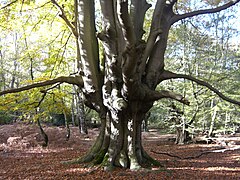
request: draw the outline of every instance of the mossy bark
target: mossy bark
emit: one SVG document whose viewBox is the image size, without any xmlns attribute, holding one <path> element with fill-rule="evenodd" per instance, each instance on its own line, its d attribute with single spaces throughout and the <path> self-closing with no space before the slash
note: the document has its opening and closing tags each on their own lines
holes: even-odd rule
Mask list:
<svg viewBox="0 0 240 180">
<path fill-rule="evenodd" d="M 133 112 L 132 110 L 127 109 L 118 114 L 110 114 L 109 116 L 110 118 L 104 121 L 104 124 L 101 128 L 100 133 L 95 143 L 88 153 L 84 156 L 77 159 L 78 160 L 71 161 L 71 163 L 88 163 L 91 165 L 99 165 L 103 166 L 105 170 L 110 171 L 116 167 L 128 168 L 134 170 L 139 169 L 143 167 L 156 166 L 160 166 L 160 163 L 150 157 L 147 153 L 143 148 L 142 144 L 141 131 L 141 126 L 144 115 L 144 113 L 137 112 Z"/>
</svg>

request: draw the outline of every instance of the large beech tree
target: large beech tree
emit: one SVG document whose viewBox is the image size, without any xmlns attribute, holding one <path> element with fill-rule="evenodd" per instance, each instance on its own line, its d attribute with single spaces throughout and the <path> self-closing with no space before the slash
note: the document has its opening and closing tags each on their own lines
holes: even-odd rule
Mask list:
<svg viewBox="0 0 240 180">
<path fill-rule="evenodd" d="M 203 14 L 218 12 L 237 4 L 240 0 L 233 0 L 225 1 L 210 9 L 204 9 L 178 15 L 174 9 L 178 0 L 157 0 L 154 9 L 148 37 L 146 41 L 143 38 L 144 32 L 143 28 L 145 19 L 145 14 L 151 6 L 146 0 L 100 0 L 102 20 L 102 25 L 100 33 L 96 31 L 95 13 L 96 9 L 94 0 L 74 0 L 74 20 L 68 18 L 63 6 L 56 0 L 51 0 L 51 3 L 55 5 L 59 10 L 60 16 L 64 21 L 72 32 L 76 40 L 76 47 L 79 73 L 69 77 L 61 76 L 57 78 L 28 85 L 15 89 L 11 89 L 0 92 L 0 95 L 18 92 L 34 88 L 51 85 L 58 83 L 67 83 L 76 85 L 83 91 L 85 98 L 85 104 L 98 112 L 101 120 L 101 127 L 99 135 L 95 143 L 86 155 L 70 162 L 90 162 L 94 164 L 103 164 L 107 169 L 111 169 L 115 166 L 133 169 L 137 169 L 146 165 L 157 165 L 158 163 L 149 156 L 143 149 L 141 135 L 141 125 L 145 115 L 153 105 L 154 102 L 163 98 L 170 98 L 185 104 L 189 105 L 190 103 L 187 98 L 179 94 L 165 90 L 156 91 L 156 86 L 165 80 L 180 78 L 188 79 L 208 88 L 223 99 L 236 105 L 240 105 L 239 101 L 229 98 L 207 82 L 193 77 L 186 74 L 180 74 L 167 70 L 164 64 L 164 56 L 167 45 L 169 30 L 173 24 L 187 18 Z M 101 45 L 103 48 L 103 56 L 99 56 Z"/>
</svg>

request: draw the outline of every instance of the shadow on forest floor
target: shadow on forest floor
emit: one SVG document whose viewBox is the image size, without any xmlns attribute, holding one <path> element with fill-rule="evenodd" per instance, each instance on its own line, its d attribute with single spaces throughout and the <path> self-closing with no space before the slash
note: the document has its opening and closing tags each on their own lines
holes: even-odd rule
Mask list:
<svg viewBox="0 0 240 180">
<path fill-rule="evenodd" d="M 165 167 L 161 169 L 155 168 L 151 170 L 130 171 L 130 170 L 117 169 L 112 172 L 106 172 L 99 168 L 87 168 L 82 165 L 62 165 L 60 161 L 72 159 L 84 154 L 91 146 L 98 133 L 98 129 L 90 129 L 88 135 L 80 135 L 77 127 L 71 127 L 71 138 L 66 142 L 66 129 L 63 127 L 44 127 L 45 130 L 49 137 L 49 145 L 46 149 L 41 146 L 42 141 L 38 127 L 34 125 L 17 124 L 0 126 L 0 179 L 240 179 L 240 150 L 233 147 L 238 147 L 238 143 L 232 144 L 221 144 L 217 143 L 211 144 L 198 144 L 176 145 L 167 139 L 175 137 L 171 134 L 163 135 L 155 130 L 148 132 L 144 132 L 142 137 L 143 141 L 143 146 L 150 155 L 161 162 Z M 236 142 L 240 142 L 240 137 L 230 137 Z M 219 149 L 230 149 L 222 152 L 218 152 Z M 196 158 L 185 159 L 189 157 L 194 157 Z M 207 154 L 208 151 L 214 151 Z M 223 138 L 230 138 L 228 137 L 220 137 Z M 203 154 L 198 157 L 201 153 Z"/>
</svg>

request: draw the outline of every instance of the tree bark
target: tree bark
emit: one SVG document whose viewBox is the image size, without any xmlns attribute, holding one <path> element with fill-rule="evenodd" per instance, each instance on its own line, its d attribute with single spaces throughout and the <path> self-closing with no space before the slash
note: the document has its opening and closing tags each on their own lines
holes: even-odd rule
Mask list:
<svg viewBox="0 0 240 180">
<path fill-rule="evenodd" d="M 114 167 L 118 167 L 134 169 L 138 169 L 142 167 L 153 166 L 160 166 L 159 162 L 153 159 L 147 154 L 142 145 L 141 132 L 141 128 L 142 122 L 146 112 L 142 112 L 142 108 L 139 108 L 139 103 L 135 102 L 131 104 L 130 108 L 125 109 L 121 112 L 117 114 L 113 111 L 108 113 L 107 117 L 102 119 L 102 124 L 99 135 L 94 145 L 86 155 L 75 160 L 69 161 L 66 163 L 82 163 L 91 162 L 92 165 L 100 164 L 105 167 L 105 170 L 112 171 Z"/>
<path fill-rule="evenodd" d="M 180 15 L 176 14 L 173 8 L 177 0 L 157 0 L 153 14 L 149 37 L 146 42 L 142 39 L 145 14 L 150 6 L 146 0 L 131 0 L 131 5 L 129 0 L 100 0 L 102 16 L 102 25 L 101 32 L 96 33 L 97 30 L 95 20 L 95 0 L 75 0 L 73 22 L 67 18 L 71 16 L 71 13 L 65 13 L 64 7 L 55 0 L 50 0 L 59 10 L 59 15 L 64 21 L 72 32 L 76 39 L 77 59 L 79 67 L 77 76 L 73 77 L 59 77 L 55 79 L 24 86 L 20 88 L 7 90 L 0 92 L 0 95 L 10 93 L 14 93 L 35 88 L 64 82 L 77 85 L 82 91 L 84 95 L 84 101 L 87 106 L 97 111 L 101 120 L 101 127 L 99 135 L 95 143 L 86 155 L 70 162 L 90 162 L 93 164 L 103 164 L 109 170 L 116 166 L 133 169 L 137 169 L 146 165 L 160 165 L 150 157 L 143 148 L 141 141 L 141 128 L 142 122 L 146 114 L 153 105 L 154 102 L 163 98 L 170 98 L 185 104 L 189 105 L 189 101 L 184 96 L 169 91 L 163 90 L 157 91 L 156 86 L 165 80 L 179 78 L 188 79 L 206 87 L 214 92 L 223 99 L 234 104 L 240 105 L 240 102 L 227 97 L 218 90 L 206 82 L 187 75 L 178 74 L 165 70 L 164 58 L 167 45 L 168 36 L 171 25 L 180 20 L 202 14 L 218 12 L 231 6 L 239 2 L 240 0 L 231 1 L 216 8 L 196 11 Z M 104 70 L 100 69 L 99 46 L 98 39 L 101 40 L 104 56 L 102 60 L 104 63 Z"/>
<path fill-rule="evenodd" d="M 75 111 L 76 105 L 75 107 L 75 102 L 74 97 L 75 99 L 74 92 L 73 90 L 72 98 L 71 107 L 71 115 L 72 125 L 75 126 L 76 126 L 75 119 Z M 74 90 L 74 88 L 72 89 Z"/>
<path fill-rule="evenodd" d="M 66 137 L 66 141 L 68 141 L 70 137 L 71 133 L 68 120 L 67 117 L 66 111 L 64 109 L 63 111 L 64 118 L 65 124 L 65 126 L 67 130 Z"/>
<path fill-rule="evenodd" d="M 39 127 L 41 133 L 41 137 L 42 136 L 44 141 L 42 145 L 43 147 L 47 147 L 48 145 L 48 135 L 47 135 L 42 127 L 39 117 L 37 117 L 37 123 Z M 37 115 L 37 111 L 36 109 L 36 113 Z"/>
<path fill-rule="evenodd" d="M 155 7 L 149 37 L 146 43 L 142 39 L 142 22 L 144 18 L 146 10 L 150 7 L 145 0 L 131 1 L 131 10 L 129 11 L 128 1 L 118 0 L 117 1 L 105 0 L 100 1 L 103 19 L 102 22 L 103 27 L 101 32 L 96 35 L 102 42 L 104 53 L 104 66 L 105 68 L 103 80 L 99 79 L 97 63 L 98 59 L 96 50 L 97 42 L 94 35 L 95 31 L 93 4 L 93 0 L 79 0 L 78 13 L 79 11 L 78 25 L 79 31 L 78 43 L 81 56 L 81 62 L 84 86 L 83 90 L 87 101 L 91 107 L 99 112 L 102 122 L 101 130 L 96 142 L 88 153 L 83 157 L 71 162 L 90 162 L 104 165 L 106 170 L 110 170 L 116 166 L 133 169 L 137 169 L 146 165 L 160 165 L 150 157 L 143 148 L 141 142 L 141 126 L 145 115 L 152 106 L 154 101 L 164 98 L 170 98 L 185 104 L 189 105 L 188 100 L 184 97 L 175 93 L 163 90 L 158 92 L 154 90 L 158 84 L 164 80 L 175 78 L 187 78 L 204 85 L 215 91 L 211 86 L 191 77 L 177 75 L 164 69 L 164 56 L 167 45 L 167 41 L 170 27 L 174 23 L 186 17 L 184 16 L 177 16 L 172 9 L 176 1 L 172 1 L 158 0 Z M 102 85 L 102 95 L 99 91 Z M 139 13 L 139 9 L 144 10 Z"/>
</svg>

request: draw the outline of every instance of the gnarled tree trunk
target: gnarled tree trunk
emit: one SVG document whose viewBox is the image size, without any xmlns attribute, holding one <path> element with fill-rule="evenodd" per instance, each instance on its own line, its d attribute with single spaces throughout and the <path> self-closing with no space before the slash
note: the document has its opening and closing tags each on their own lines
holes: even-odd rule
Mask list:
<svg viewBox="0 0 240 180">
<path fill-rule="evenodd" d="M 110 170 L 115 167 L 120 167 L 133 169 L 137 169 L 143 167 L 154 165 L 160 166 L 160 163 L 156 161 L 149 156 L 144 149 L 142 145 L 141 133 L 141 129 L 142 121 L 146 112 L 141 111 L 147 107 L 141 107 L 142 102 L 134 102 L 125 109 L 120 112 L 112 111 L 108 114 L 106 118 L 102 119 L 102 126 L 98 137 L 95 143 L 88 153 L 84 156 L 76 160 L 71 161 L 72 163 L 87 162 L 92 162 L 92 164 L 102 164 L 106 170 Z"/>
<path fill-rule="evenodd" d="M 0 95 L 10 93 L 14 93 L 35 88 L 64 82 L 76 85 L 82 90 L 85 98 L 84 102 L 89 107 L 97 111 L 101 120 L 101 125 L 100 133 L 94 145 L 85 156 L 70 162 L 91 162 L 94 164 L 104 164 L 107 170 L 115 166 L 119 166 L 134 169 L 144 166 L 144 164 L 157 164 L 144 150 L 141 143 L 141 125 L 144 117 L 155 101 L 165 98 L 170 98 L 188 105 L 189 103 L 187 99 L 181 95 L 169 91 L 163 90 L 157 91 L 156 86 L 165 80 L 179 78 L 188 79 L 208 88 L 214 92 L 223 99 L 234 104 L 240 105 L 240 102 L 229 98 L 224 95 L 217 89 L 206 82 L 195 78 L 189 75 L 173 73 L 165 69 L 164 57 L 167 46 L 168 34 L 172 25 L 180 20 L 202 14 L 218 12 L 236 4 L 239 0 L 232 1 L 215 8 L 191 12 L 183 14 L 177 14 L 173 9 L 178 0 L 157 0 L 154 10 L 147 40 L 143 39 L 144 30 L 143 29 L 145 14 L 151 5 L 145 0 L 100 0 L 102 19 L 102 25 L 101 32 L 97 33 L 95 19 L 95 7 L 94 0 L 74 0 L 74 19 L 72 23 L 68 18 L 72 13 L 66 13 L 62 5 L 59 5 L 56 0 L 50 0 L 60 10 L 60 17 L 64 20 L 76 39 L 76 43 L 78 67 L 79 72 L 74 76 L 65 77 L 65 76 L 28 85 L 19 88 L 2 91 Z M 99 52 L 100 46 L 98 40 L 100 40 L 103 48 L 103 58 L 99 58 Z"/>
<path fill-rule="evenodd" d="M 175 78 L 184 78 L 192 80 L 208 87 L 217 93 L 212 86 L 187 75 L 182 75 L 173 73 L 164 69 L 164 56 L 167 45 L 168 33 L 172 24 L 184 18 L 191 17 L 198 14 L 202 14 L 203 12 L 181 16 L 174 14 L 173 7 L 177 1 L 175 0 L 170 1 L 162 0 L 157 1 L 153 15 L 149 36 L 146 42 L 142 39 L 143 33 L 143 25 L 146 11 L 151 7 L 145 0 L 132 0 L 130 7 L 128 1 L 122 0 L 100 0 L 102 15 L 102 31 L 95 36 L 96 28 L 95 29 L 94 0 L 76 0 L 75 7 L 76 21 L 74 30 L 77 41 L 80 69 L 80 73 L 83 79 L 83 92 L 86 99 L 85 101 L 88 106 L 94 109 L 99 113 L 102 120 L 102 125 L 99 136 L 90 151 L 83 157 L 74 162 L 91 162 L 94 164 L 102 164 L 108 169 L 117 166 L 133 169 L 141 168 L 145 164 L 152 165 L 158 165 L 144 150 L 141 143 L 141 126 L 145 115 L 152 106 L 154 101 L 164 98 L 169 98 L 174 99 L 182 103 L 190 104 L 183 96 L 165 90 L 155 91 L 156 86 L 164 80 Z M 101 40 L 104 52 L 104 57 L 101 61 L 103 65 L 103 69 L 100 68 L 100 63 L 98 53 L 98 39 Z"/>
</svg>

